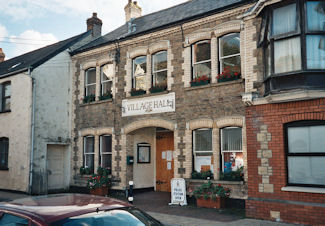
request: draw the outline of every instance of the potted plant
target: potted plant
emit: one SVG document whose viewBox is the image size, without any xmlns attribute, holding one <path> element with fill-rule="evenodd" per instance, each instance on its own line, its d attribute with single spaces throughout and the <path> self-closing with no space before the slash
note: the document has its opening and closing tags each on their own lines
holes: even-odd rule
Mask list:
<svg viewBox="0 0 325 226">
<path fill-rule="evenodd" d="M 155 85 L 157 86 L 153 86 L 149 89 L 150 93 L 156 93 L 165 91 L 167 88 L 167 86 L 165 85 Z"/>
<path fill-rule="evenodd" d="M 198 172 L 194 170 L 191 175 L 192 180 L 193 179 L 196 179 L 209 180 L 214 178 L 213 174 L 211 170 Z"/>
<path fill-rule="evenodd" d="M 108 189 L 110 188 L 112 181 L 112 179 L 110 175 L 110 169 L 101 167 L 98 167 L 97 169 L 97 173 L 92 175 L 87 181 L 87 186 L 90 190 L 90 193 L 94 195 L 97 195 L 104 196 L 108 194 Z"/>
<path fill-rule="evenodd" d="M 136 96 L 145 94 L 147 92 L 145 90 L 141 89 L 132 88 L 131 91 L 131 96 Z"/>
<path fill-rule="evenodd" d="M 221 74 L 218 74 L 217 79 L 218 82 L 224 82 L 236 80 L 240 78 L 241 76 L 241 75 L 240 71 L 238 67 L 234 67 L 226 66 Z"/>
<path fill-rule="evenodd" d="M 102 94 L 99 98 L 99 100 L 107 100 L 112 98 L 112 94 L 111 91 L 107 91 L 106 93 Z"/>
<path fill-rule="evenodd" d="M 226 188 L 219 184 L 217 185 L 213 185 L 210 180 L 208 183 L 205 183 L 198 187 L 194 189 L 193 194 L 195 197 L 197 201 L 197 206 L 201 207 L 212 208 L 220 209 L 225 207 L 225 200 L 230 194 L 230 189 Z"/>
<path fill-rule="evenodd" d="M 221 172 L 220 176 L 220 180 L 229 181 L 244 181 L 244 178 L 243 167 L 238 168 L 237 170 L 228 172 Z"/>
<path fill-rule="evenodd" d="M 190 83 L 191 87 L 196 86 L 206 85 L 209 84 L 211 79 L 206 75 L 201 75 L 203 76 L 198 76 L 193 79 Z"/>
<path fill-rule="evenodd" d="M 79 170 L 80 174 L 81 175 L 90 175 L 91 173 L 90 168 L 87 166 L 83 167 L 80 167 L 80 172 Z"/>
<path fill-rule="evenodd" d="M 83 103 L 89 103 L 95 101 L 95 95 L 93 94 L 92 94 L 85 96 L 83 99 Z"/>
</svg>

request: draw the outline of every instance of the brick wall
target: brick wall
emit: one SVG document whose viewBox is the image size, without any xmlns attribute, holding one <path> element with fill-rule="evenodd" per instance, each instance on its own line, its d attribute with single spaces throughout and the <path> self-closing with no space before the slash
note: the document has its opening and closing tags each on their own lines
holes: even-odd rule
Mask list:
<svg viewBox="0 0 325 226">
<path fill-rule="evenodd" d="M 298 101 L 293 102 L 274 104 L 269 104 L 247 107 L 246 112 L 247 140 L 248 182 L 248 199 L 246 202 L 246 213 L 248 217 L 260 218 L 274 220 L 279 220 L 288 222 L 308 224 L 324 224 L 325 220 L 325 194 L 285 191 L 281 191 L 281 188 L 286 187 L 287 180 L 286 167 L 286 160 L 284 144 L 284 124 L 290 122 L 304 120 L 325 120 L 325 99 L 318 99 L 314 100 Z"/>
</svg>

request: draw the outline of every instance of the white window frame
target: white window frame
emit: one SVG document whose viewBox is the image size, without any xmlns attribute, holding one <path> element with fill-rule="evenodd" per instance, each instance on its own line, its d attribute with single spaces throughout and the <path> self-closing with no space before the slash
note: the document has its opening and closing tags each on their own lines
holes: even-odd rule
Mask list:
<svg viewBox="0 0 325 226">
<path fill-rule="evenodd" d="M 111 155 L 111 164 L 110 169 L 112 166 L 112 135 L 101 135 L 100 138 L 100 150 L 101 164 L 100 162 L 101 167 L 105 167 L 103 165 L 103 155 Z M 103 152 L 102 149 L 103 146 L 102 141 L 103 137 L 111 137 L 111 152 Z"/>
<path fill-rule="evenodd" d="M 136 79 L 134 78 L 144 76 L 146 80 L 146 75 L 148 68 L 147 68 L 148 66 L 147 57 L 146 55 L 143 55 L 135 57 L 132 59 L 132 88 L 139 90 L 138 89 L 136 86 Z M 135 67 L 135 62 L 134 64 L 135 59 L 139 58 L 140 57 L 145 57 L 146 61 L 146 71 L 145 73 L 140 75 L 136 75 L 134 74 L 135 70 L 134 65 Z"/>
<path fill-rule="evenodd" d="M 219 52 L 219 69 L 221 74 L 223 71 L 223 66 L 222 62 L 225 58 L 226 59 L 233 57 L 239 56 L 239 57 L 241 56 L 241 52 L 240 45 L 239 46 L 239 53 L 221 57 L 221 39 L 228 36 L 235 34 L 238 34 L 240 39 L 240 33 L 238 32 L 232 32 L 234 33 L 229 33 L 220 37 L 219 38 L 218 42 Z M 240 66 L 241 68 L 241 65 Z"/>
<path fill-rule="evenodd" d="M 103 67 L 107 65 L 112 65 L 114 71 L 114 64 L 105 64 L 101 66 L 100 69 L 100 74 L 101 90 L 101 95 L 103 95 L 106 93 L 103 93 L 103 86 L 105 83 L 112 82 L 111 92 L 112 94 L 113 81 L 113 77 L 114 75 L 111 76 L 111 79 L 107 80 L 104 81 L 103 78 Z"/>
<path fill-rule="evenodd" d="M 168 55 L 167 50 L 164 50 L 157 52 L 151 55 L 152 59 L 152 82 L 151 86 L 153 87 L 154 86 L 155 76 L 154 74 L 157 73 L 166 71 L 167 72 L 166 75 L 166 81 L 168 78 Z M 166 52 L 166 69 L 163 69 L 155 71 L 154 68 L 154 56 L 157 54 L 164 53 L 162 52 Z"/>
<path fill-rule="evenodd" d="M 83 148 L 84 152 L 83 150 L 84 154 L 83 152 L 84 156 L 84 164 L 83 162 L 84 167 L 89 167 L 89 168 L 91 167 L 87 166 L 87 160 L 86 162 L 87 156 L 88 155 L 92 155 L 94 156 L 94 160 L 93 164 L 95 169 L 95 149 L 94 151 L 95 147 L 95 137 L 91 135 L 89 136 L 85 136 L 84 139 L 84 150 Z M 87 142 L 87 138 L 93 138 L 93 152 L 91 153 L 86 153 Z"/>
<path fill-rule="evenodd" d="M 88 83 L 88 74 L 89 70 L 94 70 L 95 72 L 95 76 L 96 74 L 96 68 L 94 67 L 91 68 L 88 68 L 85 72 L 85 96 L 86 96 L 90 95 L 88 93 L 88 89 L 86 88 L 93 86 L 95 86 L 95 91 L 96 89 L 96 80 L 95 83 Z M 96 94 L 96 91 L 95 92 Z"/>
<path fill-rule="evenodd" d="M 234 153 L 232 152 L 239 153 L 237 152 L 243 153 L 243 131 L 242 127 L 238 127 L 234 126 L 232 127 L 228 127 L 222 128 L 220 133 L 221 137 L 220 136 L 221 140 L 221 146 L 220 144 L 221 150 L 222 165 L 221 169 L 222 167 L 222 172 L 224 172 L 224 153 Z M 231 129 L 233 128 L 239 128 L 241 129 L 242 139 L 241 146 L 241 150 L 223 150 L 223 133 L 224 129 Z"/>
<path fill-rule="evenodd" d="M 193 152 L 194 164 L 193 168 L 195 171 L 196 156 L 197 158 L 196 154 L 199 153 L 211 153 L 211 158 L 213 158 L 213 133 L 212 128 L 201 128 L 199 129 L 193 130 Z M 198 151 L 194 150 L 196 149 L 196 131 L 201 131 L 204 130 L 210 130 L 211 132 L 211 150 Z M 213 165 L 211 162 L 211 166 L 213 167 Z M 213 171 L 212 168 L 211 171 Z"/>
<path fill-rule="evenodd" d="M 192 79 L 196 78 L 194 76 L 194 66 L 197 65 L 205 63 L 210 62 L 210 76 L 207 76 L 211 78 L 212 74 L 212 69 L 211 60 L 212 55 L 211 57 L 211 40 L 204 40 L 197 42 L 193 44 L 192 43 L 191 49 L 192 47 Z M 195 54 L 194 46 L 198 44 L 200 44 L 201 43 L 209 43 L 210 45 L 210 58 L 211 59 L 207 60 L 196 62 L 194 62 Z"/>
</svg>

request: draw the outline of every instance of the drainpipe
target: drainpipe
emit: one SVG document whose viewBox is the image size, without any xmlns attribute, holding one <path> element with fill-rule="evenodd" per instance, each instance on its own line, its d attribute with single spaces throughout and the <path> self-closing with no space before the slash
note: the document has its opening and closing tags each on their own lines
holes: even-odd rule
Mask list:
<svg viewBox="0 0 325 226">
<path fill-rule="evenodd" d="M 28 194 L 31 194 L 32 192 L 32 187 L 33 169 L 34 150 L 34 142 L 35 118 L 35 78 L 33 78 L 31 73 L 32 69 L 30 66 L 28 69 L 28 75 L 31 77 L 32 81 L 32 105 L 31 124 L 31 145 L 30 160 L 30 164 L 29 179 L 29 183 Z"/>
</svg>

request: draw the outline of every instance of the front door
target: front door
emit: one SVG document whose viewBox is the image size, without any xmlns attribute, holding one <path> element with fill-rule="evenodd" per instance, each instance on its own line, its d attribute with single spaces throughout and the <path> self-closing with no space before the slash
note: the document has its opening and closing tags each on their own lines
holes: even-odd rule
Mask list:
<svg viewBox="0 0 325 226">
<path fill-rule="evenodd" d="M 64 146 L 56 145 L 48 145 L 47 156 L 47 164 L 48 184 L 48 190 L 63 189 L 65 184 L 64 183 L 64 162 L 65 150 Z"/>
<path fill-rule="evenodd" d="M 171 180 L 174 176 L 174 161 L 173 157 L 174 145 L 174 137 L 173 132 L 157 132 L 156 135 L 156 189 L 157 191 L 161 191 L 170 192 L 171 190 L 171 186 L 170 184 Z"/>
</svg>

